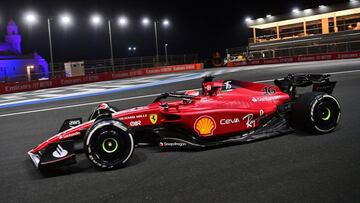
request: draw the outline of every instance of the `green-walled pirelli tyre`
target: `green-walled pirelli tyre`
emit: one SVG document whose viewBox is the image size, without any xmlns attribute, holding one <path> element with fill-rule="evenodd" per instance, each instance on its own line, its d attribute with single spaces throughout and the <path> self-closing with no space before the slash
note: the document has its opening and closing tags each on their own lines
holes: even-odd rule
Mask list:
<svg viewBox="0 0 360 203">
<path fill-rule="evenodd" d="M 292 116 L 292 120 L 295 125 L 308 131 L 320 134 L 332 132 L 337 126 L 339 122 L 341 113 L 339 103 L 335 97 L 331 95 L 325 93 L 319 92 L 309 92 L 301 95 L 297 100 L 293 107 Z"/>
<path fill-rule="evenodd" d="M 105 118 L 99 120 L 95 122 L 91 128 L 89 128 L 85 136 L 84 142 L 84 146 L 85 152 L 88 158 L 97 168 L 105 170 L 115 169 L 124 166 L 128 161 L 132 155 L 134 150 L 134 142 L 132 134 L 127 126 L 120 121 L 116 119 L 110 118 Z"/>
</svg>

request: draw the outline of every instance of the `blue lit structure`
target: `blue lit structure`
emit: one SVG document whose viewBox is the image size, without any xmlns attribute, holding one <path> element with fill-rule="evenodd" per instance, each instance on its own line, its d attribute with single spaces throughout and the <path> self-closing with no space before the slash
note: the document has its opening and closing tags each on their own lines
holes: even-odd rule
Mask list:
<svg viewBox="0 0 360 203">
<path fill-rule="evenodd" d="M 22 54 L 21 45 L 21 36 L 18 31 L 18 27 L 12 19 L 7 25 L 7 34 L 5 37 L 5 42 L 0 42 L 0 82 L 10 82 L 25 81 L 34 80 L 42 78 L 48 78 L 49 74 L 48 71 L 48 64 L 45 59 L 36 53 L 30 54 Z"/>
</svg>

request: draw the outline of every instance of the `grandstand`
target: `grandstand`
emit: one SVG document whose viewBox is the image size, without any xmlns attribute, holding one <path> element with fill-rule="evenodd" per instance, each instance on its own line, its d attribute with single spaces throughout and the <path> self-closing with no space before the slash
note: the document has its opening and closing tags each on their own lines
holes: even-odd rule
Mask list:
<svg viewBox="0 0 360 203">
<path fill-rule="evenodd" d="M 266 18 L 260 18 L 253 20 L 247 19 L 246 23 L 251 31 L 253 37 L 249 39 L 246 55 L 250 58 L 270 58 L 315 54 L 335 52 L 339 52 L 360 51 L 360 1 L 352 0 L 350 2 L 338 5 L 321 5 L 315 9 L 295 10 L 291 13 L 285 15 L 277 16 L 266 15 Z M 230 48 L 227 52 L 232 55 L 241 53 L 243 48 Z"/>
</svg>

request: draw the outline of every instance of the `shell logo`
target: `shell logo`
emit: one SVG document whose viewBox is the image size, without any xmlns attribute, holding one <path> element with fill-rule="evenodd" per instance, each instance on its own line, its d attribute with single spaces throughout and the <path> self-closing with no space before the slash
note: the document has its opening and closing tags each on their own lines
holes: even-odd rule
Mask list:
<svg viewBox="0 0 360 203">
<path fill-rule="evenodd" d="M 196 120 L 194 126 L 194 130 L 199 134 L 197 135 L 204 136 L 209 136 L 213 135 L 213 133 L 216 128 L 216 124 L 213 118 L 209 116 L 201 116 Z"/>
</svg>

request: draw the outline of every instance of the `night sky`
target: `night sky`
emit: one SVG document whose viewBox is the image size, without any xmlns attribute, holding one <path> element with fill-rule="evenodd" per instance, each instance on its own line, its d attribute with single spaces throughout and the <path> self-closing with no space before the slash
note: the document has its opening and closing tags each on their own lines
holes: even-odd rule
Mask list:
<svg viewBox="0 0 360 203">
<path fill-rule="evenodd" d="M 144 56 L 155 55 L 155 43 L 153 27 L 144 28 L 141 23 L 142 16 L 147 16 L 154 19 L 168 18 L 171 22 L 171 26 L 167 28 L 159 27 L 159 48 L 160 54 L 164 53 L 164 43 L 169 43 L 168 50 L 169 54 L 198 53 L 202 59 L 209 58 L 214 51 L 224 52 L 227 47 L 247 46 L 247 39 L 251 34 L 244 24 L 244 17 L 249 16 L 255 18 L 264 17 L 268 14 L 277 15 L 290 12 L 294 6 L 301 9 L 316 8 L 319 4 L 327 5 L 346 2 L 348 1 L 330 0 L 317 1 L 311 0 L 281 1 L 277 0 L 265 1 L 244 0 L 230 1 L 194 1 L 184 0 L 180 1 L 172 0 L 166 1 L 144 0 L 119 1 L 91 0 L 84 1 L 66 0 L 26 1 L 3 0 L 0 6 L 0 41 L 4 41 L 5 25 L 10 19 L 14 19 L 18 25 L 23 38 L 23 52 L 37 52 L 49 61 L 49 54 L 46 19 L 49 15 L 54 17 L 52 24 L 54 56 L 56 62 L 73 60 L 94 59 L 104 59 L 110 57 L 108 31 L 105 23 L 98 28 L 93 28 L 89 22 L 90 15 L 95 12 L 99 13 L 114 20 L 121 15 L 125 15 L 130 19 L 128 28 L 122 28 L 113 23 L 113 35 L 114 57 L 119 58 L 133 56 Z M 43 17 L 38 25 L 30 27 L 25 25 L 22 18 L 23 13 L 28 10 L 33 10 Z M 75 21 L 73 26 L 63 29 L 55 17 L 64 11 L 71 13 Z M 135 45 L 138 50 L 134 53 L 130 53 L 127 48 Z"/>
</svg>

